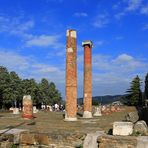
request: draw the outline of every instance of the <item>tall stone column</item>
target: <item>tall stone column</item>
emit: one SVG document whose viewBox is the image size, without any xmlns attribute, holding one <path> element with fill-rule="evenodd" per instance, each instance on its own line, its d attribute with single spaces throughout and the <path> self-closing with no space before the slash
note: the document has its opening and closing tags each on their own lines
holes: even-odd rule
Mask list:
<svg viewBox="0 0 148 148">
<path fill-rule="evenodd" d="M 77 119 L 76 115 L 77 113 L 77 66 L 76 61 L 77 57 L 76 40 L 76 31 L 72 30 L 67 30 L 66 37 L 67 38 L 66 45 L 66 106 L 65 121 L 76 121 Z"/>
<path fill-rule="evenodd" d="M 83 95 L 84 99 L 84 109 L 83 118 L 92 118 L 92 42 L 90 41 L 85 41 L 81 43 L 83 44 L 82 45 L 84 48 L 84 95 L 83 93 L 84 97 Z"/>
</svg>

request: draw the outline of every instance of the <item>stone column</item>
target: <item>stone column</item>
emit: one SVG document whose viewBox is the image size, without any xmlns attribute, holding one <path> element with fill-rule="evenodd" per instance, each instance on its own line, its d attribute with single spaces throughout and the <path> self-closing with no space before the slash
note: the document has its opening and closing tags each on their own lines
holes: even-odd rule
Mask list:
<svg viewBox="0 0 148 148">
<path fill-rule="evenodd" d="M 32 102 L 31 97 L 30 95 L 27 95 L 23 97 L 23 112 L 22 117 L 26 119 L 32 119 L 33 117 L 33 106 Z"/>
<path fill-rule="evenodd" d="M 77 57 L 76 40 L 76 31 L 72 30 L 67 30 L 66 37 L 67 38 L 66 45 L 66 106 L 65 121 L 76 121 L 77 119 L 76 115 L 77 113 L 77 66 L 76 61 Z"/>
<path fill-rule="evenodd" d="M 85 41 L 81 43 L 83 44 L 82 45 L 84 48 L 84 95 L 83 93 L 84 97 L 83 95 L 84 99 L 84 109 L 83 118 L 92 118 L 92 42 L 90 41 Z"/>
</svg>

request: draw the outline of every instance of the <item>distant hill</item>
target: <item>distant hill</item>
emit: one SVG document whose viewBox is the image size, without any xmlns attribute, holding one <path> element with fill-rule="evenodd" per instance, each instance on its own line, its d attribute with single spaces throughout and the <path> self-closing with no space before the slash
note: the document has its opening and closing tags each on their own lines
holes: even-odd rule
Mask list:
<svg viewBox="0 0 148 148">
<path fill-rule="evenodd" d="M 109 104 L 116 101 L 121 101 L 121 103 L 124 96 L 125 98 L 125 95 L 112 95 L 114 96 L 110 95 L 107 95 L 103 96 L 96 96 L 92 98 L 92 103 L 97 105 L 97 104 L 101 103 L 102 104 Z M 83 102 L 83 98 L 78 98 L 77 100 L 78 104 L 82 104 Z"/>
</svg>

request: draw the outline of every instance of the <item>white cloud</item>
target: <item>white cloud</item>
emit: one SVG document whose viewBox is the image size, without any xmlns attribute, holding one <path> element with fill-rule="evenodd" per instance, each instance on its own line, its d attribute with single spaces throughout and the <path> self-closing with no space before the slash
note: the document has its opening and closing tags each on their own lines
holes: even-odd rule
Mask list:
<svg viewBox="0 0 148 148">
<path fill-rule="evenodd" d="M 130 13 L 131 12 L 135 12 L 143 14 L 148 14 L 148 5 L 143 2 L 145 1 L 141 0 L 123 0 L 123 2 L 126 6 L 122 9 L 124 10 L 119 10 L 121 11 L 114 15 L 116 16 L 113 16 L 117 19 L 120 19 L 124 16 Z"/>
<path fill-rule="evenodd" d="M 139 75 L 144 81 L 144 75 L 147 73 L 148 61 L 144 61 L 140 59 L 134 57 L 125 53 L 121 54 L 116 57 L 109 56 L 105 55 L 93 55 L 93 59 L 92 63 L 93 67 L 93 95 L 97 95 L 116 94 L 123 94 L 129 87 L 129 85 L 132 79 L 137 75 Z"/>
<path fill-rule="evenodd" d="M 78 12 L 74 13 L 74 16 L 77 17 L 87 17 L 89 15 L 87 13 L 83 12 Z"/>
<path fill-rule="evenodd" d="M 58 36 L 52 36 L 44 35 L 40 35 L 42 36 L 37 36 L 27 41 L 26 44 L 29 46 L 54 46 L 57 42 L 58 44 L 57 40 L 58 42 Z"/>
<path fill-rule="evenodd" d="M 116 57 L 114 57 L 106 55 L 93 55 L 92 59 L 93 69 L 93 95 L 114 94 L 120 93 L 124 93 L 128 87 L 129 83 L 132 79 L 134 76 L 138 74 L 140 76 L 145 73 L 147 72 L 148 63 L 147 61 L 143 61 L 125 53 L 121 54 Z M 16 71 L 22 78 L 36 78 L 34 79 L 39 80 L 42 78 L 46 78 L 50 80 L 51 81 L 55 82 L 62 92 L 63 97 L 64 95 L 65 87 L 63 87 L 65 83 L 65 61 L 62 62 L 64 63 L 59 63 L 59 65 L 46 64 L 41 62 L 36 61 L 34 57 L 32 56 L 28 57 L 20 55 L 16 53 L 11 52 L 7 52 L 6 49 L 0 49 L 0 65 L 2 65 L 8 68 L 8 70 L 12 71 Z M 79 93 L 83 92 L 82 87 L 83 89 L 83 55 L 78 55 L 77 59 L 78 73 L 78 85 L 79 91 L 82 90 L 82 92 Z M 80 95 L 78 96 L 83 95 L 83 94 L 78 94 Z"/>
<path fill-rule="evenodd" d="M 116 16 L 113 16 L 117 19 L 121 19 L 126 13 L 124 12 L 120 12 L 114 15 Z"/>
<path fill-rule="evenodd" d="M 16 70 L 25 70 L 27 67 L 28 69 L 29 63 L 27 62 L 29 58 L 28 57 L 24 57 L 12 52 L 8 52 L 2 49 L 0 49 L 1 50 L 0 53 L 0 65 L 2 65 L 8 67 L 9 69 L 13 69 L 14 68 Z"/>
<path fill-rule="evenodd" d="M 141 8 L 141 14 L 143 14 L 148 15 L 148 5 L 144 6 Z"/>
<path fill-rule="evenodd" d="M 35 23 L 34 22 L 33 20 L 24 21 L 22 20 L 18 17 L 10 18 L 12 17 L 6 17 L 1 15 L 0 18 L 0 32 L 6 32 L 11 35 L 16 35 L 21 36 L 25 35 L 27 31 L 28 31 L 32 28 L 33 28 Z"/>
<path fill-rule="evenodd" d="M 125 38 L 122 36 L 116 36 L 115 39 L 117 40 L 121 40 Z"/>
<path fill-rule="evenodd" d="M 109 20 L 107 14 L 100 14 L 99 16 L 98 14 L 95 18 L 93 22 L 93 26 L 99 28 L 105 27 L 109 22 Z"/>
<path fill-rule="evenodd" d="M 148 30 L 148 24 L 145 24 L 143 28 L 143 30 Z"/>
<path fill-rule="evenodd" d="M 104 44 L 106 42 L 103 40 L 99 40 L 98 42 L 97 40 L 94 44 L 94 46 L 100 46 Z"/>
<path fill-rule="evenodd" d="M 106 55 L 102 55 L 98 54 L 99 55 L 93 55 L 93 56 L 92 60 L 93 58 L 92 65 L 93 63 L 93 68 L 100 71 L 105 71 L 110 70 L 110 62 L 108 62 L 112 59 L 110 59 L 111 57 Z"/>
<path fill-rule="evenodd" d="M 51 66 L 44 64 L 35 64 L 31 66 L 34 68 L 39 72 L 42 73 L 47 73 L 60 71 L 59 70 L 57 67 Z"/>
<path fill-rule="evenodd" d="M 119 62 L 129 62 L 133 60 L 134 58 L 131 56 L 126 54 L 122 54 L 118 56 L 115 60 Z"/>
<path fill-rule="evenodd" d="M 138 60 L 137 60 L 133 57 L 129 55 L 125 54 L 123 54 L 119 55 L 115 60 L 114 58 L 113 62 L 116 66 L 116 70 L 117 69 L 122 68 L 122 72 L 134 72 L 139 69 L 143 69 L 146 65 L 146 64 Z M 119 68 L 118 67 L 119 65 Z"/>
<path fill-rule="evenodd" d="M 61 36 L 55 35 L 43 35 L 45 34 L 38 36 L 33 36 L 29 38 L 31 39 L 27 40 L 26 41 L 26 46 L 30 47 L 34 46 L 38 47 L 36 46 L 41 47 L 48 47 L 50 46 L 55 49 L 62 48 L 60 49 L 65 49 L 65 45 L 59 41 L 60 37 Z"/>
<path fill-rule="evenodd" d="M 32 20 L 30 20 L 22 23 L 20 21 L 18 24 L 14 24 L 14 26 L 12 26 L 12 30 L 9 32 L 12 34 L 19 34 L 17 35 L 23 34 L 21 35 L 26 34 L 24 33 L 34 27 L 34 21 Z"/>
<path fill-rule="evenodd" d="M 38 35 L 34 35 L 28 32 L 34 27 L 35 23 L 33 20 L 23 21 L 18 17 L 14 18 L 4 17 L 5 16 L 0 16 L 0 32 L 5 32 L 9 34 L 9 35 L 13 35 L 21 37 L 23 40 L 23 41 L 27 47 L 35 46 L 44 47 L 52 46 L 54 48 L 62 48 L 64 47 L 63 44 L 59 42 L 60 35 L 47 35 L 43 34 L 36 36 Z"/>
<path fill-rule="evenodd" d="M 114 9 L 118 9 L 120 5 L 121 2 L 119 2 L 115 4 L 111 7 Z"/>
<path fill-rule="evenodd" d="M 0 65 L 7 67 L 9 71 L 15 71 L 21 76 L 24 78 L 36 78 L 34 79 L 39 80 L 44 77 L 49 79 L 57 83 L 63 82 L 63 79 L 62 80 L 61 76 L 63 77 L 63 72 L 60 68 L 60 65 L 59 67 L 52 65 L 41 63 L 37 62 L 33 56 L 28 57 L 20 55 L 16 53 L 11 52 L 7 52 L 2 49 L 0 49 L 4 51 L 0 51 Z"/>
<path fill-rule="evenodd" d="M 94 69 L 98 70 L 99 71 L 111 73 L 114 73 L 115 77 L 119 71 L 122 75 L 123 73 L 126 74 L 128 76 L 129 73 L 135 73 L 135 71 L 143 71 L 144 68 L 146 70 L 147 65 L 148 67 L 148 64 L 147 64 L 139 59 L 137 59 L 129 55 L 124 53 L 125 54 L 122 54 L 114 58 L 109 56 L 101 55 L 97 55 L 93 56 L 93 63 Z"/>
<path fill-rule="evenodd" d="M 134 11 L 140 8 L 142 4 L 142 0 L 129 0 L 127 1 L 128 3 L 127 2 L 128 6 L 124 9 L 127 11 Z"/>
</svg>

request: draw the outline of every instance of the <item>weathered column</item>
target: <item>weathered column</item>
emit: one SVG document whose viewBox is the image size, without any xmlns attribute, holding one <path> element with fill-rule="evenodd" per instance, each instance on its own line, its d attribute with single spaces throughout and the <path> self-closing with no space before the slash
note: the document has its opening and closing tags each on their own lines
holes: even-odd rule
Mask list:
<svg viewBox="0 0 148 148">
<path fill-rule="evenodd" d="M 77 66 L 76 61 L 77 57 L 76 40 L 76 31 L 72 30 L 67 30 L 66 37 L 67 38 L 66 45 L 66 106 L 65 121 L 76 121 L 77 119 L 76 115 L 77 113 Z"/>
<path fill-rule="evenodd" d="M 27 95 L 23 97 L 23 112 L 22 117 L 26 119 L 32 119 L 33 117 L 33 106 L 32 102 L 31 97 L 30 95 Z"/>
<path fill-rule="evenodd" d="M 82 45 L 84 48 L 84 95 L 83 93 L 84 97 L 84 110 L 83 117 L 86 118 L 92 118 L 92 42 L 90 41 L 84 41 L 83 43 L 82 41 Z"/>
</svg>

